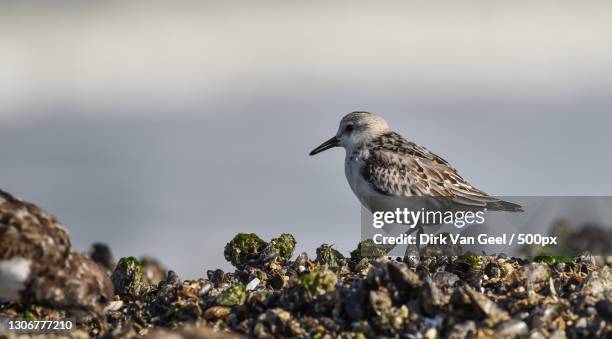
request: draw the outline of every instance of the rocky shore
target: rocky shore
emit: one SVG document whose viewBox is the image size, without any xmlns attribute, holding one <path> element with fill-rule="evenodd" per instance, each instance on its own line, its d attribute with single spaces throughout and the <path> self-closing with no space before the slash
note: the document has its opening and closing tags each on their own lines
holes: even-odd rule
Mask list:
<svg viewBox="0 0 612 339">
<path fill-rule="evenodd" d="M 85 319 L 73 336 L 95 335 L 124 338 L 138 337 L 163 338 L 172 335 L 177 338 L 242 337 L 269 337 L 356 338 L 380 337 L 433 338 L 561 338 L 610 337 L 612 333 L 612 272 L 606 258 L 587 256 L 572 258 L 540 257 L 535 261 L 499 256 L 424 256 L 415 268 L 396 258 L 360 255 L 370 243 L 363 243 L 346 257 L 325 243 L 316 249 L 316 259 L 303 253 L 292 259 L 296 240 L 288 233 L 266 242 L 254 234 L 238 234 L 225 247 L 224 256 L 237 269 L 232 272 L 209 270 L 205 278 L 184 281 L 172 271 L 166 271 L 153 259 L 122 258 L 115 264 L 108 248 L 98 243 L 90 253 L 90 257 L 106 268 L 113 284 L 115 295 L 106 308 L 103 319 Z M 0 316 L 52 318 L 65 312 L 32 305 L 4 303 L 0 307 Z"/>
<path fill-rule="evenodd" d="M 437 247 L 426 248 L 419 260 L 388 257 L 369 240 L 361 243 L 346 256 L 327 244 L 320 245 L 312 258 L 305 253 L 294 255 L 296 240 L 290 233 L 266 241 L 251 233 L 239 233 L 225 245 L 224 256 L 236 268 L 232 271 L 208 270 L 205 277 L 195 280 L 184 280 L 152 258 L 124 257 L 115 262 L 110 247 L 97 243 L 85 254 L 76 253 L 71 247 L 66 230 L 55 218 L 36 206 L 0 190 L 0 252 L 1 274 L 6 274 L 7 263 L 27 263 L 16 300 L 0 300 L 0 319 L 52 320 L 69 316 L 76 321 L 76 330 L 68 334 L 75 338 L 97 337 L 114 338 L 236 338 L 240 337 L 363 338 L 377 337 L 406 338 L 612 338 L 612 275 L 610 256 L 545 256 L 517 258 L 503 256 L 452 255 Z M 18 338 L 16 333 L 3 332 L 0 325 L 0 337 Z"/>
</svg>

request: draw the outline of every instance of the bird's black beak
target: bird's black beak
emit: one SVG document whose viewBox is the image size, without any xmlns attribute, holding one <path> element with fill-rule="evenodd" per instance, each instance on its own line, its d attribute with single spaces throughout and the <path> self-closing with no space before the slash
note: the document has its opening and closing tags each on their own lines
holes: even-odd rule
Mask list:
<svg viewBox="0 0 612 339">
<path fill-rule="evenodd" d="M 335 135 L 334 137 L 333 137 L 311 151 L 309 155 L 312 156 L 331 148 L 339 146 L 338 145 L 339 141 Z"/>
</svg>

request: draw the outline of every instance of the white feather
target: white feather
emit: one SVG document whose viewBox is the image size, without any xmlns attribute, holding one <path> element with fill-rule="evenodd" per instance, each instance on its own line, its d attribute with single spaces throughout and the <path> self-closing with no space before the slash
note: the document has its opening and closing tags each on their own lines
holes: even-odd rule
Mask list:
<svg viewBox="0 0 612 339">
<path fill-rule="evenodd" d="M 24 289 L 26 281 L 30 275 L 31 261 L 22 257 L 14 257 L 8 260 L 4 260 L 0 261 L 0 299 L 19 300 L 19 292 Z"/>
</svg>

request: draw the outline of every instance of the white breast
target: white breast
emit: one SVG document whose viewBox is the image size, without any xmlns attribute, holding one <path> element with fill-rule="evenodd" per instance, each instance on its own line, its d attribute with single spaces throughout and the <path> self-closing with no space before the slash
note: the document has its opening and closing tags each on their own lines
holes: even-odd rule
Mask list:
<svg viewBox="0 0 612 339">
<path fill-rule="evenodd" d="M 350 187 L 363 206 L 369 209 L 368 200 L 374 196 L 378 196 L 381 194 L 374 190 L 370 184 L 362 175 L 362 169 L 364 165 L 364 160 L 367 154 L 363 152 L 349 152 L 347 149 L 345 161 L 345 174 Z"/>
<path fill-rule="evenodd" d="M 31 261 L 21 257 L 14 257 L 8 260 L 4 260 L 0 261 L 0 299 L 19 300 L 19 292 L 25 288 L 25 283 L 28 278 L 30 273 Z"/>
</svg>

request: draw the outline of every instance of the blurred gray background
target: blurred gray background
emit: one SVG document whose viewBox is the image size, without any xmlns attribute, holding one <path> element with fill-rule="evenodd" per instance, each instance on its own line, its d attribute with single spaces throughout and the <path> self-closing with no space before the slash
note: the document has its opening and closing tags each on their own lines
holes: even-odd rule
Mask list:
<svg viewBox="0 0 612 339">
<path fill-rule="evenodd" d="M 231 2 L 92 2 L 70 1 L 42 3 L 15 1 L 0 4 L 0 186 L 53 212 L 69 229 L 75 248 L 85 251 L 94 240 L 110 244 L 116 256 L 150 254 L 186 278 L 205 276 L 205 268 L 230 268 L 223 258 L 223 246 L 237 232 L 256 232 L 267 240 L 285 231 L 296 235 L 299 250 L 311 253 L 322 242 L 332 243 L 344 253 L 352 249 L 360 238 L 360 207 L 344 179 L 342 150 L 331 150 L 311 159 L 306 153 L 333 134 L 342 115 L 356 109 L 381 113 L 398 132 L 448 159 L 468 179 L 488 193 L 499 195 L 608 195 L 612 192 L 610 138 L 612 99 L 612 3 L 604 1 L 429 2 Z"/>
</svg>

